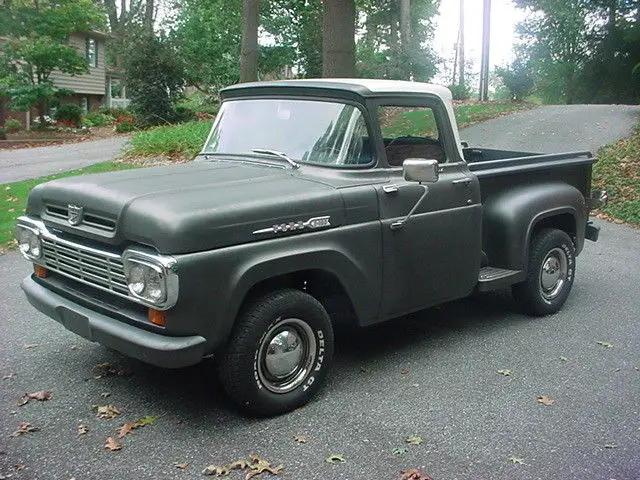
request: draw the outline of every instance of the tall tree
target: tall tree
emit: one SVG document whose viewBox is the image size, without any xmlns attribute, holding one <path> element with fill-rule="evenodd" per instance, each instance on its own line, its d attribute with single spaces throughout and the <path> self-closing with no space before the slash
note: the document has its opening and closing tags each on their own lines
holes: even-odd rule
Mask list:
<svg viewBox="0 0 640 480">
<path fill-rule="evenodd" d="M 47 114 L 49 102 L 58 96 L 70 92 L 58 88 L 48 79 L 54 69 L 73 76 L 88 72 L 88 67 L 85 57 L 73 47 L 67 44 L 67 39 L 72 33 L 104 28 L 105 12 L 89 0 L 24 0 L 19 2 L 7 2 L 0 18 L 0 60 L 5 66 L 0 83 L 0 89 L 9 96 L 12 108 L 24 110 L 36 105 L 41 117 Z"/>
<path fill-rule="evenodd" d="M 356 15 L 355 0 L 323 0 L 324 7 L 323 16 L 323 77 L 355 77 L 355 21 Z"/>
<path fill-rule="evenodd" d="M 258 72 L 258 32 L 260 0 L 243 0 L 243 19 L 242 36 L 240 58 L 240 82 L 245 82 L 256 81 Z"/>
</svg>

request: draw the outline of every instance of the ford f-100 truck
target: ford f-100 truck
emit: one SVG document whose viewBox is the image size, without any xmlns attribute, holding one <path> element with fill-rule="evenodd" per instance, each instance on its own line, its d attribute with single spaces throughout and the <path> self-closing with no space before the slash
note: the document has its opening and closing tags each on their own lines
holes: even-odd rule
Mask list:
<svg viewBox="0 0 640 480">
<path fill-rule="evenodd" d="M 469 147 L 460 142 L 449 90 L 429 84 L 384 80 L 330 79 L 264 82 L 236 85 L 221 91 L 222 105 L 201 153 L 192 163 L 65 178 L 39 185 L 30 193 L 26 214 L 18 219 L 16 234 L 21 252 L 35 267 L 21 285 L 31 305 L 82 337 L 148 363 L 170 368 L 192 365 L 211 355 L 225 391 L 244 411 L 256 415 L 276 415 L 304 405 L 321 386 L 331 366 L 335 327 L 346 323 L 367 326 L 474 293 L 510 287 L 517 304 L 533 315 L 549 315 L 561 309 L 575 281 L 576 259 L 587 239 L 597 241 L 599 229 L 589 221 L 588 212 L 605 201 L 605 192 L 591 192 L 592 154 L 585 152 L 546 155 Z"/>
</svg>

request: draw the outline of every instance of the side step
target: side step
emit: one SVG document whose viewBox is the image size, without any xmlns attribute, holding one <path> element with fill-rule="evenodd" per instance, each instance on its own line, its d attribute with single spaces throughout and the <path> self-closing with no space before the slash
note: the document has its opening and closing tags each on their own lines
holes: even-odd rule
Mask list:
<svg viewBox="0 0 640 480">
<path fill-rule="evenodd" d="M 526 272 L 519 270 L 512 270 L 486 266 L 480 269 L 478 280 L 477 291 L 484 292 L 490 291 L 506 287 L 524 280 L 526 276 Z"/>
</svg>

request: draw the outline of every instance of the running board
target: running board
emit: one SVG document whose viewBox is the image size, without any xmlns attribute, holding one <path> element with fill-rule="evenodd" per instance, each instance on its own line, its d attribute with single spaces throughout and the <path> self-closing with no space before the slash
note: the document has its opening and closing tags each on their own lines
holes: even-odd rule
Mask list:
<svg viewBox="0 0 640 480">
<path fill-rule="evenodd" d="M 506 287 L 524 280 L 526 276 L 526 272 L 519 270 L 512 270 L 493 267 L 481 267 L 478 278 L 477 291 L 484 292 L 490 291 Z"/>
</svg>

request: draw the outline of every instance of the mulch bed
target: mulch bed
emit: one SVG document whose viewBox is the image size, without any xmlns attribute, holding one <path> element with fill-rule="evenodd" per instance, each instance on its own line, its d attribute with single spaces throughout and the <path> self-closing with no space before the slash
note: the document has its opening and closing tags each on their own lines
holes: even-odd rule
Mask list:
<svg viewBox="0 0 640 480">
<path fill-rule="evenodd" d="M 7 133 L 7 140 L 0 140 L 0 149 L 16 149 L 38 147 L 50 146 L 94 140 L 106 138 L 123 134 L 117 134 L 111 126 L 92 128 L 90 132 L 62 132 L 47 130 L 38 130 L 22 131 L 15 133 Z"/>
</svg>

